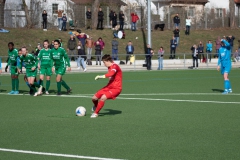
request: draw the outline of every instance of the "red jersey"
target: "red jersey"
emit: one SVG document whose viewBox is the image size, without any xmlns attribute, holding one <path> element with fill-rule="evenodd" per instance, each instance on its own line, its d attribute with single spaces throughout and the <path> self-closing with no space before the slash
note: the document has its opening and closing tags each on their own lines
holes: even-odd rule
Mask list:
<svg viewBox="0 0 240 160">
<path fill-rule="evenodd" d="M 109 79 L 109 83 L 103 88 L 116 89 L 122 90 L 122 71 L 121 69 L 117 64 L 113 63 L 112 64 L 109 68 L 108 66 L 108 73 L 104 75 L 106 76 L 104 77 L 108 77 Z"/>
</svg>

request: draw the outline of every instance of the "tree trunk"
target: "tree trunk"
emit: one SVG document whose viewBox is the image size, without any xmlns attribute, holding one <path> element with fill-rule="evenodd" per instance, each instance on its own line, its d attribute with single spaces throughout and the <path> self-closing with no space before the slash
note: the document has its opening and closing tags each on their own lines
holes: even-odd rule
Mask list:
<svg viewBox="0 0 240 160">
<path fill-rule="evenodd" d="M 30 17 L 29 14 L 28 6 L 26 4 L 25 0 L 22 0 L 23 5 L 24 9 L 27 22 L 27 25 L 26 25 L 29 30 L 32 26 L 32 22 Z"/>
<path fill-rule="evenodd" d="M 96 28 L 97 27 L 98 17 L 99 6 L 100 4 L 99 0 L 95 0 L 92 7 L 92 24 L 93 28 Z"/>
<path fill-rule="evenodd" d="M 229 12 L 230 26 L 231 28 L 235 28 L 236 27 L 235 16 L 235 4 L 234 0 L 229 0 L 229 6 L 230 14 Z"/>
<path fill-rule="evenodd" d="M 4 12 L 5 0 L 0 0 L 0 27 L 4 27 Z"/>
</svg>

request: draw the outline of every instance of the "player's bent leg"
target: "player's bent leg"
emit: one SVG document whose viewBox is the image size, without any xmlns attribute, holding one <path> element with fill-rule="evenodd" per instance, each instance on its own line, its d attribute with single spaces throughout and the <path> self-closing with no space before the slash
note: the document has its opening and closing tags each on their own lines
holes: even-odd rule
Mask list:
<svg viewBox="0 0 240 160">
<path fill-rule="evenodd" d="M 107 101 L 107 97 L 104 93 L 104 96 L 103 94 L 99 100 L 97 107 L 95 111 L 91 116 L 91 118 L 95 118 L 98 117 L 98 114 L 103 107 L 105 103 L 106 99 Z"/>
<path fill-rule="evenodd" d="M 92 108 L 93 113 L 95 111 L 98 104 L 98 99 L 95 95 L 92 97 L 92 101 L 94 105 Z"/>
</svg>

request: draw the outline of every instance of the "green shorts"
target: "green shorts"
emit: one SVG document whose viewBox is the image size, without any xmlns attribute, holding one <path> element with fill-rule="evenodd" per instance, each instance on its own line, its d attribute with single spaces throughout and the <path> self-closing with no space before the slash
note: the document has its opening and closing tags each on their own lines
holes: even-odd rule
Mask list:
<svg viewBox="0 0 240 160">
<path fill-rule="evenodd" d="M 12 66 L 11 65 L 10 70 L 11 75 L 18 75 L 18 70 L 16 66 Z"/>
<path fill-rule="evenodd" d="M 58 76 L 58 73 L 60 75 L 64 75 L 66 70 L 66 68 L 64 67 L 59 67 L 55 68 L 55 72 Z"/>
<path fill-rule="evenodd" d="M 42 75 L 51 76 L 52 74 L 52 68 L 50 67 L 41 67 L 40 70 L 40 75 Z"/>
<path fill-rule="evenodd" d="M 26 76 L 29 77 L 36 77 L 37 75 L 37 69 L 33 70 L 27 68 L 26 71 Z"/>
</svg>

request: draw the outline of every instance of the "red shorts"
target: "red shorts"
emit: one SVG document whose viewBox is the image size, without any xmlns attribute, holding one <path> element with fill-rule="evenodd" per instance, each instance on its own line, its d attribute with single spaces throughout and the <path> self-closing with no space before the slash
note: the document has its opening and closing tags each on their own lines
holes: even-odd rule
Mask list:
<svg viewBox="0 0 240 160">
<path fill-rule="evenodd" d="M 100 90 L 94 95 L 99 99 L 103 96 L 101 95 L 105 95 L 107 98 L 108 99 L 114 99 L 112 100 L 116 99 L 116 98 L 121 92 L 122 91 L 118 89 L 114 89 L 104 88 Z"/>
</svg>

